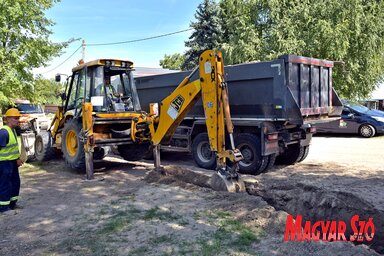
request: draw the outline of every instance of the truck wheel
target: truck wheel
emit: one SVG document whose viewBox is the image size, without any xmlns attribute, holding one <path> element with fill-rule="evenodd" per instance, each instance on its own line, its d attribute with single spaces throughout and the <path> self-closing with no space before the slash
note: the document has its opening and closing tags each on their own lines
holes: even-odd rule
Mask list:
<svg viewBox="0 0 384 256">
<path fill-rule="evenodd" d="M 270 170 L 274 165 L 276 160 L 276 156 L 277 158 L 276 154 L 272 154 L 268 156 L 268 163 L 264 171 Z"/>
<path fill-rule="evenodd" d="M 142 144 L 133 144 L 119 145 L 118 147 L 118 151 L 119 153 L 125 160 L 130 161 L 137 161 L 143 159 L 143 157 L 147 154 L 149 149 L 149 145 L 146 143 Z"/>
<path fill-rule="evenodd" d="M 41 131 L 40 133 L 36 135 L 34 146 L 35 150 L 35 156 L 38 162 L 48 161 L 54 158 L 55 154 L 55 151 L 53 147 L 53 140 L 50 132 L 46 131 Z"/>
<path fill-rule="evenodd" d="M 288 145 L 287 149 L 283 152 L 285 153 L 279 155 L 276 160 L 278 164 L 285 165 L 291 165 L 297 162 L 304 157 L 304 147 L 297 143 L 297 144 Z"/>
<path fill-rule="evenodd" d="M 243 160 L 239 162 L 239 171 L 242 173 L 255 175 L 259 174 L 265 170 L 268 164 L 268 156 L 261 156 L 261 143 L 260 138 L 255 135 L 251 134 L 240 134 L 235 140 L 236 148 L 240 150 L 244 158 Z"/>
<path fill-rule="evenodd" d="M 301 162 L 305 160 L 308 155 L 309 151 L 309 144 L 308 146 L 304 146 L 303 149 L 303 154 L 297 162 Z"/>
<path fill-rule="evenodd" d="M 85 170 L 85 160 L 84 143 L 80 139 L 80 132 L 82 128 L 81 123 L 76 121 L 75 119 L 64 124 L 62 135 L 62 148 L 63 156 L 68 166 L 69 166 L 73 169 L 81 170 Z"/>
<path fill-rule="evenodd" d="M 194 139 L 192 145 L 192 152 L 194 160 L 199 167 L 207 169 L 215 169 L 216 167 L 216 157 L 214 153 L 212 152 L 210 148 L 208 134 L 206 133 L 199 133 Z"/>
<path fill-rule="evenodd" d="M 359 135 L 365 138 L 369 138 L 374 136 L 375 134 L 375 128 L 372 126 L 368 124 L 364 124 L 360 126 L 359 131 Z"/>
</svg>

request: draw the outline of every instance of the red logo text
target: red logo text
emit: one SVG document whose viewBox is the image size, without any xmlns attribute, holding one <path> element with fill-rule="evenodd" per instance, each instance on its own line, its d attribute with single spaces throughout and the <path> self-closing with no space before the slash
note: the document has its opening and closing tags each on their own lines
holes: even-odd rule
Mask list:
<svg viewBox="0 0 384 256">
<path fill-rule="evenodd" d="M 304 228 L 302 228 L 303 220 L 301 215 L 297 215 L 295 220 L 292 215 L 288 215 L 286 221 L 286 225 L 284 237 L 284 241 L 320 241 L 318 240 L 327 241 L 342 241 L 369 242 L 373 240 L 375 229 L 373 221 L 373 218 L 369 218 L 368 221 L 360 220 L 359 215 L 354 215 L 351 219 L 349 224 L 352 230 L 353 234 L 346 236 L 347 224 L 341 220 L 337 220 L 317 221 L 312 224 L 311 221 L 305 221 Z"/>
</svg>

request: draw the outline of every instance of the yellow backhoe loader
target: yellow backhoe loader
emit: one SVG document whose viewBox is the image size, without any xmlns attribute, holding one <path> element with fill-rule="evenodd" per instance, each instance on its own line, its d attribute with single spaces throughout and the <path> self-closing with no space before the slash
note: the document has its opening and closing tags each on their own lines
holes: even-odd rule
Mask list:
<svg viewBox="0 0 384 256">
<path fill-rule="evenodd" d="M 78 65 L 72 71 L 72 75 L 67 78 L 66 90 L 62 96 L 63 102 L 56 114 L 48 131 L 37 134 L 35 142 L 35 155 L 40 162 L 50 159 L 57 150 L 61 151 L 66 162 L 71 168 L 86 170 L 87 178 L 91 179 L 93 175 L 93 158 L 103 158 L 105 146 L 115 146 L 123 158 L 130 161 L 141 160 L 148 152 L 149 148 L 153 148 L 156 169 L 160 169 L 160 143 L 168 143 L 181 121 L 201 96 L 205 112 L 207 129 L 211 150 L 217 154 L 217 173 L 214 179 L 216 183 L 215 188 L 234 192 L 245 190 L 243 181 L 237 173 L 238 163 L 242 158 L 240 151 L 235 148 L 232 134 L 233 126 L 231 121 L 227 87 L 224 77 L 224 65 L 221 53 L 211 50 L 207 50 L 199 57 L 199 66 L 187 77 L 180 84 L 173 92 L 159 104 L 152 104 L 150 114 L 141 110 L 132 72 L 133 68 L 133 62 L 114 59 L 100 59 Z M 225 145 L 226 131 L 227 127 L 230 144 L 230 149 L 226 149 Z M 228 159 L 232 164 L 227 164 Z M 56 80 L 60 81 L 59 75 Z"/>
</svg>

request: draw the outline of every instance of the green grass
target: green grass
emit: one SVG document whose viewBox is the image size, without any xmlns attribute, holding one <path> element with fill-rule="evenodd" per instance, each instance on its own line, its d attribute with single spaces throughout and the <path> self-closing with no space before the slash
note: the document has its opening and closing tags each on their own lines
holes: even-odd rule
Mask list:
<svg viewBox="0 0 384 256">
<path fill-rule="evenodd" d="M 98 230 L 98 234 L 104 235 L 113 233 L 121 231 L 128 228 L 131 223 L 132 223 L 133 217 L 124 212 L 120 212 L 110 217 L 100 230 Z"/>
<path fill-rule="evenodd" d="M 146 246 L 142 246 L 140 247 L 130 251 L 128 254 L 130 256 L 134 256 L 147 255 L 149 251 L 149 248 Z"/>
<path fill-rule="evenodd" d="M 233 243 L 236 244 L 238 246 L 243 248 L 250 245 L 255 242 L 258 242 L 260 238 L 259 237 L 260 234 L 258 235 L 251 231 L 247 229 L 243 229 L 245 230 L 241 230 L 239 236 L 238 234 L 237 240 Z"/>
<path fill-rule="evenodd" d="M 203 255 L 255 254 L 251 247 L 253 243 L 257 243 L 264 234 L 262 230 L 249 227 L 236 218 L 231 212 L 213 209 L 197 212 L 193 215 L 194 219 L 216 228 L 216 230 L 200 232 L 188 238 L 178 235 L 178 229 L 169 234 L 159 233 L 157 227 L 161 225 L 177 224 L 187 229 L 192 227 L 194 223 L 190 223 L 187 219 L 172 211 L 163 209 L 157 206 L 145 210 L 139 208 L 140 203 L 136 203 L 133 196 L 125 196 L 117 200 L 101 205 L 94 214 L 90 215 L 83 214 L 76 220 L 76 224 L 69 231 L 67 238 L 54 245 L 47 251 L 45 255 L 59 255 L 63 254 L 76 255 L 114 255 L 123 253 L 127 255 Z M 135 237 L 140 237 L 138 247 L 132 248 L 137 242 Z M 138 227 L 144 223 L 145 227 Z"/>
<path fill-rule="evenodd" d="M 178 220 L 177 224 L 179 224 L 181 226 L 186 226 L 190 224 L 190 223 L 187 219 L 183 218 L 182 218 Z"/>
<path fill-rule="evenodd" d="M 156 206 L 146 211 L 144 216 L 144 220 L 155 220 L 153 219 L 164 221 L 172 221 L 180 219 L 181 217 L 168 211 L 164 211 L 160 209 L 160 208 Z"/>
<path fill-rule="evenodd" d="M 184 221 L 180 216 L 169 211 L 162 210 L 158 207 L 154 207 L 147 210 L 141 210 L 135 207 L 131 202 L 135 200 L 131 195 L 120 199 L 111 201 L 108 204 L 102 205 L 95 215 L 83 216 L 76 220 L 77 224 L 70 229 L 70 236 L 56 245 L 51 247 L 47 253 L 53 255 L 68 252 L 75 255 L 108 255 L 117 253 L 118 248 L 114 247 L 114 243 L 127 245 L 131 241 L 125 241 L 125 232 L 128 232 L 134 228 L 136 223 L 143 221 L 156 221 L 167 222 Z M 173 242 L 172 236 L 168 235 L 157 236 L 156 232 L 149 232 L 147 241 L 153 248 L 162 244 L 168 244 Z M 146 255 L 150 249 L 146 246 L 142 246 L 129 252 L 129 255 Z"/>
<path fill-rule="evenodd" d="M 265 235 L 264 231 L 260 229 L 251 228 L 245 225 L 239 220 L 234 217 L 230 212 L 222 211 L 216 209 L 214 210 L 209 210 L 194 216 L 196 217 L 206 219 L 210 223 L 218 227 L 218 229 L 214 232 L 203 236 L 198 240 L 198 244 L 200 247 L 199 255 L 216 255 L 222 253 L 227 254 L 231 250 L 242 252 L 249 252 L 251 245 L 256 242 L 259 242 L 261 238 Z"/>
<path fill-rule="evenodd" d="M 201 251 L 200 249 L 199 255 L 209 256 L 214 255 L 215 255 L 219 252 L 222 251 L 222 246 L 221 242 L 217 240 L 212 240 L 214 241 L 204 241 L 200 242 L 201 246 Z"/>
<path fill-rule="evenodd" d="M 151 244 L 154 245 L 168 243 L 172 242 L 173 239 L 171 235 L 161 235 L 163 236 L 155 237 L 155 238 L 151 240 Z"/>
</svg>

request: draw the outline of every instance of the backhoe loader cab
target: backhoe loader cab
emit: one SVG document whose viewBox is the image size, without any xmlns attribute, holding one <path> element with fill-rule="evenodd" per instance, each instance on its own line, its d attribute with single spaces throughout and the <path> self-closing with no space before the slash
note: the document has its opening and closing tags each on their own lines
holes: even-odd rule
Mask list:
<svg viewBox="0 0 384 256">
<path fill-rule="evenodd" d="M 93 111 L 97 113 L 112 113 L 132 111 L 139 111 L 141 110 L 135 86 L 133 81 L 132 68 L 133 63 L 129 61 L 100 59 L 85 63 L 73 68 L 72 73 L 67 82 L 65 96 L 65 100 L 63 103 L 64 112 L 68 111 L 72 111 L 75 116 L 80 112 L 82 102 L 91 102 L 93 106 Z"/>
</svg>

